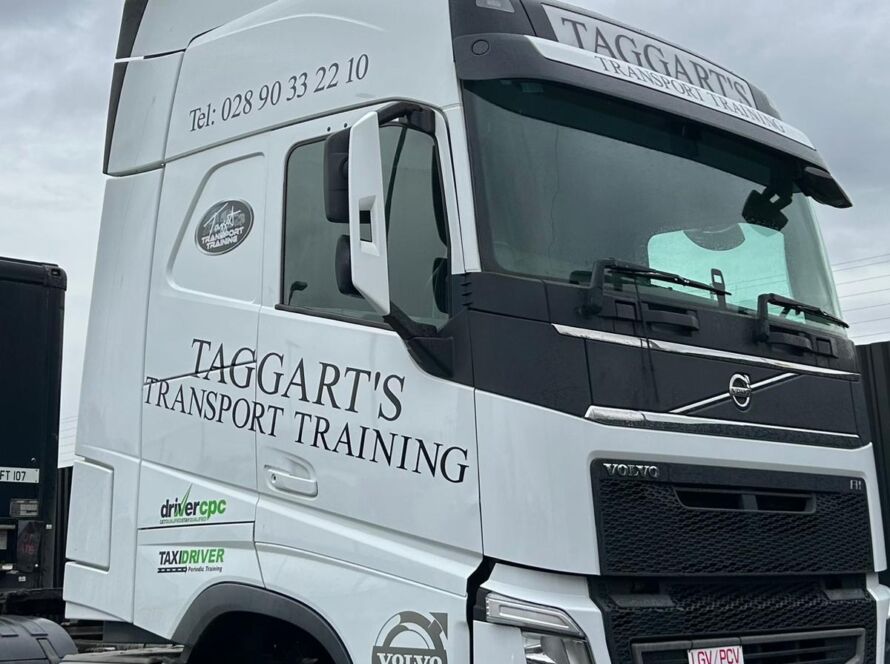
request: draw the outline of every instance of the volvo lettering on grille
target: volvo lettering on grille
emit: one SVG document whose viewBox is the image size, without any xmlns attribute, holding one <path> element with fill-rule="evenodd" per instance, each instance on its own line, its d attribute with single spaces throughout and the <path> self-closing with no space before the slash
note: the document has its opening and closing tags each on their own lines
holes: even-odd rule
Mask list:
<svg viewBox="0 0 890 664">
<path fill-rule="evenodd" d="M 660 475 L 660 471 L 658 466 L 650 465 L 629 464 L 617 463 L 604 463 L 603 465 L 609 476 L 615 477 L 632 478 L 658 479 Z"/>
</svg>

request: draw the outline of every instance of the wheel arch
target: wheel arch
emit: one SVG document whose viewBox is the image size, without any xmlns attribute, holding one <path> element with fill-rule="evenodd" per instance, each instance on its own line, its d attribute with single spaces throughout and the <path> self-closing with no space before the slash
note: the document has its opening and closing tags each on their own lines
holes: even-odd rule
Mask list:
<svg viewBox="0 0 890 664">
<path fill-rule="evenodd" d="M 285 622 L 303 631 L 317 641 L 329 654 L 334 664 L 353 664 L 348 651 L 339 635 L 326 619 L 313 609 L 294 599 L 265 589 L 238 583 L 221 583 L 205 589 L 192 603 L 174 633 L 173 640 L 192 649 L 216 620 L 228 614 L 239 613 L 248 613 Z"/>
</svg>

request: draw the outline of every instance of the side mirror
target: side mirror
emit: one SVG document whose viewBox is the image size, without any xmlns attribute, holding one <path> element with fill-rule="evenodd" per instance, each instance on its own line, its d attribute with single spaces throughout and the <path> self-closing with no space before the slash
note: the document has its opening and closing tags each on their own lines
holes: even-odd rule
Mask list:
<svg viewBox="0 0 890 664">
<path fill-rule="evenodd" d="M 349 213 L 350 255 L 353 286 L 362 294 L 376 312 L 382 316 L 390 314 L 390 298 L 386 209 L 386 200 L 383 183 L 379 118 L 377 112 L 370 112 L 351 128 L 348 163 L 349 177 Z M 362 224 L 370 222 L 370 240 L 362 239 Z"/>
<path fill-rule="evenodd" d="M 380 144 L 380 127 L 398 119 L 404 120 L 410 127 L 435 136 L 436 119 L 433 111 L 409 102 L 396 102 L 376 112 L 368 113 L 350 129 L 335 133 L 325 143 L 325 198 L 326 216 L 332 223 L 349 223 L 349 266 L 341 255 L 337 258 L 338 272 L 342 277 L 347 266 L 352 275 L 351 284 L 345 279 L 340 280 L 344 293 L 350 292 L 350 286 L 367 300 L 375 311 L 383 317 L 389 316 L 392 310 L 388 275 L 386 202 L 383 184 Z M 361 231 L 364 224 L 366 232 L 370 226 L 370 240 L 363 240 Z"/>
<path fill-rule="evenodd" d="M 349 224 L 349 234 L 341 237 L 336 246 L 335 269 L 337 285 L 341 293 L 363 296 L 373 308 L 403 340 L 414 358 L 433 375 L 448 376 L 454 374 L 453 339 L 441 337 L 436 326 L 416 322 L 390 300 L 387 241 L 386 196 L 383 183 L 380 128 L 399 119 L 406 126 L 435 137 L 436 121 L 435 111 L 407 102 L 397 102 L 376 112 L 368 113 L 349 130 L 344 130 L 329 137 L 325 145 L 325 212 L 329 222 Z M 441 310 L 447 310 L 447 290 L 444 286 L 448 276 L 448 264 L 436 263 L 436 277 L 442 283 L 437 286 L 436 301 Z M 445 235 L 444 201 L 435 201 L 439 233 Z"/>
<path fill-rule="evenodd" d="M 331 223 L 349 223 L 349 178 L 348 167 L 350 136 L 350 130 L 345 129 L 330 136 L 325 143 L 324 156 L 324 182 L 325 194 L 324 198 L 326 217 Z"/>
<path fill-rule="evenodd" d="M 340 293 L 355 297 L 361 297 L 361 295 L 355 288 L 352 279 L 352 274 L 350 253 L 351 251 L 349 235 L 341 235 L 338 239 L 335 249 L 335 256 L 334 265 L 336 282 Z"/>
<path fill-rule="evenodd" d="M 338 279 L 343 293 L 352 288 L 363 296 L 377 313 L 384 317 L 391 314 L 387 246 L 387 228 L 380 145 L 380 117 L 376 111 L 366 115 L 349 130 L 340 132 L 330 137 L 325 146 L 325 195 L 326 217 L 333 223 L 349 223 L 349 261 L 344 260 L 342 245 L 338 247 L 337 265 Z M 370 226 L 370 240 L 362 239 L 362 225 Z M 351 274 L 351 284 L 341 272 L 348 269 Z"/>
</svg>

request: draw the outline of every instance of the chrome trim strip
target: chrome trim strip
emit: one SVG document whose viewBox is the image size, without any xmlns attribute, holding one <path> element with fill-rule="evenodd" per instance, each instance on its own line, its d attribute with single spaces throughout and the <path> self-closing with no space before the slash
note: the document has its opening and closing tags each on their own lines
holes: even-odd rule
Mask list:
<svg viewBox="0 0 890 664">
<path fill-rule="evenodd" d="M 657 340 L 650 340 L 650 346 L 653 350 L 721 359 L 732 360 L 761 366 L 784 369 L 800 373 L 820 375 L 854 379 L 859 377 L 856 373 L 775 359 L 723 351 L 707 348 Z"/>
<path fill-rule="evenodd" d="M 712 397 L 670 411 L 671 414 L 684 414 L 688 412 L 705 406 L 714 404 L 731 399 L 731 394 L 728 392 Z M 800 374 L 790 373 L 786 373 L 750 385 L 752 392 L 762 388 L 795 378 Z"/>
<path fill-rule="evenodd" d="M 615 344 L 635 347 L 640 348 L 645 348 L 645 340 L 641 338 L 596 330 L 553 324 L 554 327 L 559 334 L 567 336 L 592 340 Z"/>
<path fill-rule="evenodd" d="M 673 353 L 691 355 L 701 357 L 736 361 L 758 366 L 782 369 L 799 373 L 853 379 L 859 377 L 856 373 L 762 357 L 743 354 L 690 345 L 652 339 L 645 339 L 633 336 L 556 324 L 553 328 L 561 335 L 641 348 Z"/>
<path fill-rule="evenodd" d="M 731 437 L 803 444 L 822 444 L 849 449 L 865 445 L 857 434 L 786 427 L 766 424 L 704 418 L 668 413 L 662 413 L 596 406 L 591 405 L 585 415 L 586 419 L 603 425 L 667 431 L 715 436 Z"/>
</svg>

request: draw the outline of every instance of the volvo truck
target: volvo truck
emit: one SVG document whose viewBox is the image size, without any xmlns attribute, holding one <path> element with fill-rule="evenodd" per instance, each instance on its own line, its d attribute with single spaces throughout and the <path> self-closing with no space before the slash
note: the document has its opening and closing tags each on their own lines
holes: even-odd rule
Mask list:
<svg viewBox="0 0 890 664">
<path fill-rule="evenodd" d="M 886 561 L 876 470 L 856 352 L 845 331 L 817 222 L 818 209 L 852 205 L 807 135 L 785 120 L 756 83 L 700 54 L 598 14 L 592 2 L 569 5 L 556 0 L 230 0 L 179 2 L 127 0 L 115 65 L 105 157 L 106 188 L 83 380 L 65 578 L 68 617 L 180 646 L 187 661 L 443 664 L 530 662 L 536 664 L 882 664 L 890 594 L 877 578 Z"/>
</svg>

